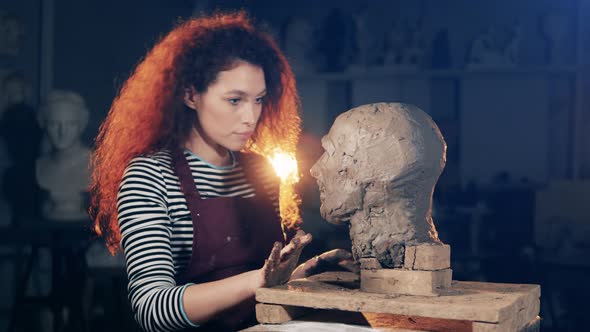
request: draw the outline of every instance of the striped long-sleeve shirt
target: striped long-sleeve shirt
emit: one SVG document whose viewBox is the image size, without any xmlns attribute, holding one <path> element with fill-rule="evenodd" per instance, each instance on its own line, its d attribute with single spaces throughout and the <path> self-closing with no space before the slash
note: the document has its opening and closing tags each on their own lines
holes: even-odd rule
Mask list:
<svg viewBox="0 0 590 332">
<path fill-rule="evenodd" d="M 121 243 L 124 252 L 127 270 L 129 299 L 136 319 L 142 328 L 148 331 L 172 331 L 187 328 L 195 325 L 189 321 L 182 306 L 182 296 L 187 285 L 177 285 L 174 278 L 186 270 L 191 256 L 193 240 L 193 229 L 192 220 L 178 178 L 173 170 L 171 154 L 166 150 L 151 155 L 133 158 L 126 169 L 119 190 L 117 201 L 118 219 L 122 238 Z M 255 195 L 254 187 L 247 180 L 241 165 L 234 159 L 233 165 L 226 167 L 216 167 L 202 160 L 197 156 L 186 150 L 185 154 L 197 189 L 202 198 L 237 196 L 248 197 Z M 262 178 L 265 188 L 274 193 L 270 178 Z M 273 200 L 277 202 L 276 193 Z M 278 203 L 274 205 L 278 211 Z"/>
</svg>

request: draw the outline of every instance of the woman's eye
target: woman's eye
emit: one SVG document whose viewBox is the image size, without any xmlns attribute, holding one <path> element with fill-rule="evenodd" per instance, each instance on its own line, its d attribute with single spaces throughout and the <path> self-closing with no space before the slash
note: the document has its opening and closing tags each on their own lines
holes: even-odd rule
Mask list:
<svg viewBox="0 0 590 332">
<path fill-rule="evenodd" d="M 262 104 L 264 100 L 264 97 L 258 97 L 257 99 L 256 97 L 255 103 L 258 104 Z"/>
<path fill-rule="evenodd" d="M 237 105 L 240 100 L 239 98 L 231 98 L 227 100 L 233 105 Z"/>
</svg>

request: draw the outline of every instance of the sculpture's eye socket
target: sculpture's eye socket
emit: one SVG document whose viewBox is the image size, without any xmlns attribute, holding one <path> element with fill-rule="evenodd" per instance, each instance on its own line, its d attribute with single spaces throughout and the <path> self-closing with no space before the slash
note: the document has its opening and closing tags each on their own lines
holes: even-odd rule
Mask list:
<svg viewBox="0 0 590 332">
<path fill-rule="evenodd" d="M 322 145 L 325 151 L 329 156 L 333 156 L 335 151 L 335 148 L 333 143 L 329 137 L 327 135 L 323 137 L 321 141 Z"/>
<path fill-rule="evenodd" d="M 348 169 L 346 168 L 344 169 L 342 169 L 338 171 L 338 173 L 340 176 L 344 176 L 348 173 Z"/>
</svg>

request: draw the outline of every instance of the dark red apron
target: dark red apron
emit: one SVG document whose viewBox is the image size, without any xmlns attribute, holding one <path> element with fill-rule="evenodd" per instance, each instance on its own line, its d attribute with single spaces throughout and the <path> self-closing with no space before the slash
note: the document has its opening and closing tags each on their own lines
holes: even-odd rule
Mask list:
<svg viewBox="0 0 590 332">
<path fill-rule="evenodd" d="M 253 154 L 235 154 L 244 171 L 247 179 L 254 187 L 256 195 L 250 198 L 234 197 L 219 197 L 207 199 L 201 199 L 192 176 L 188 163 L 181 149 L 174 152 L 173 162 L 175 171 L 179 178 L 193 221 L 193 238 L 192 257 L 186 271 L 177 277 L 177 284 L 181 285 L 189 282 L 200 283 L 224 279 L 251 270 L 261 268 L 269 255 L 275 241 L 285 242 L 279 215 L 272 201 L 268 188 L 264 188 L 260 180 L 260 172 L 271 171 L 262 165 L 268 165 L 261 157 Z M 256 324 L 255 313 L 255 299 L 251 298 L 225 311 L 195 330 L 201 331 L 231 331 L 241 329 Z M 278 198 L 279 182 L 275 175 L 276 181 L 273 186 Z"/>
</svg>

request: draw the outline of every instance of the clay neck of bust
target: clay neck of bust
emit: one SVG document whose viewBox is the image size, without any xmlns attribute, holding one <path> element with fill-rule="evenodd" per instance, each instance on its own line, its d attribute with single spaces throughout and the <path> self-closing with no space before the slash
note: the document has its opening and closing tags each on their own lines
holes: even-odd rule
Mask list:
<svg viewBox="0 0 590 332">
<path fill-rule="evenodd" d="M 402 211 L 401 215 L 406 216 L 408 220 L 414 226 L 415 234 L 414 234 L 416 242 L 427 242 L 438 241 L 438 235 L 432 219 L 432 194 L 427 192 L 411 197 L 402 199 L 388 207 L 389 210 L 391 208 Z"/>
<path fill-rule="evenodd" d="M 436 231 L 431 215 L 432 194 L 428 193 L 424 193 L 410 197 L 399 197 L 396 199 L 385 203 L 379 207 L 373 207 L 372 210 L 378 209 L 384 212 L 378 215 L 368 214 L 369 224 L 372 218 L 385 218 L 388 220 L 395 219 L 396 224 L 401 226 L 406 225 L 412 225 L 415 232 L 413 235 L 415 241 L 420 242 L 427 242 L 438 241 L 438 237 Z"/>
<path fill-rule="evenodd" d="M 50 154 L 50 158 L 54 161 L 58 162 L 72 159 L 74 157 L 79 156 L 82 152 L 83 146 L 80 141 L 77 141 L 68 147 L 64 149 L 52 149 Z"/>
</svg>

